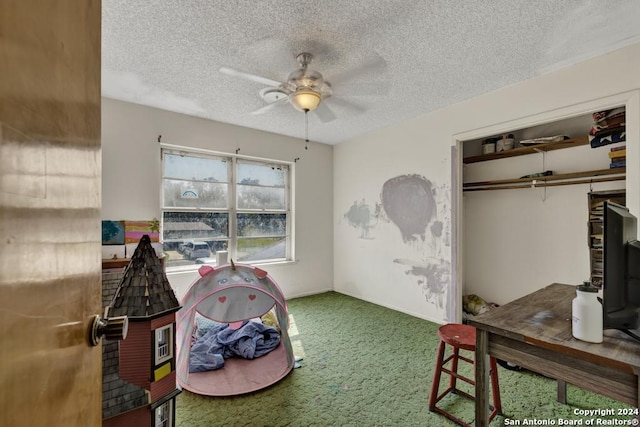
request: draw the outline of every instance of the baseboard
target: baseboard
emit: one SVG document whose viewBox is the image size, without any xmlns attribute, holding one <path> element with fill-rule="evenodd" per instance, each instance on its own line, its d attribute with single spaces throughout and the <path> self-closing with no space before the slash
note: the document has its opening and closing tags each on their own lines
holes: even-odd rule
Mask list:
<svg viewBox="0 0 640 427">
<path fill-rule="evenodd" d="M 311 291 L 302 293 L 297 293 L 293 295 L 289 296 L 285 296 L 287 300 L 298 298 L 306 297 L 308 296 L 317 295 L 329 292 L 335 291 L 331 288 L 326 288 L 324 289 L 315 290 Z"/>
<path fill-rule="evenodd" d="M 375 301 L 351 294 L 347 292 L 339 290 L 333 289 L 331 291 L 338 293 L 357 299 L 386 308 L 399 312 L 434 323 L 438 324 L 442 324 L 447 323 L 440 319 L 436 319 L 430 318 L 421 314 L 415 313 L 405 310 L 399 308 L 388 304 L 383 304 Z"/>
</svg>

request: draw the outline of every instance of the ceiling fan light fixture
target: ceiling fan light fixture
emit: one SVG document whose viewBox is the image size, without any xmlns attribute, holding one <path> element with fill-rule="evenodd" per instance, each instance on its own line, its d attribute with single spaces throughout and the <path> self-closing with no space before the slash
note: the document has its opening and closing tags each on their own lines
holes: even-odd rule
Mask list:
<svg viewBox="0 0 640 427">
<path fill-rule="evenodd" d="M 291 103 L 294 107 L 300 111 L 311 111 L 318 107 L 321 101 L 321 97 L 320 93 L 310 89 L 306 88 L 299 88 L 294 92 L 289 95 L 289 99 Z"/>
</svg>

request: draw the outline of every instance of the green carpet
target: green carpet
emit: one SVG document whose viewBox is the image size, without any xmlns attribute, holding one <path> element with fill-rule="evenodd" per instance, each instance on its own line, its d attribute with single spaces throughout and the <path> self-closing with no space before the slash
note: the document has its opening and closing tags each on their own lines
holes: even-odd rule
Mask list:
<svg viewBox="0 0 640 427">
<path fill-rule="evenodd" d="M 246 395 L 223 398 L 202 396 L 184 391 L 177 397 L 176 422 L 177 427 L 252 426 L 449 426 L 456 425 L 427 409 L 438 337 L 436 324 L 334 292 L 288 300 L 291 325 L 289 331 L 296 356 L 304 356 L 301 368 L 293 370 L 286 378 L 266 389 Z M 499 367 L 499 378 L 504 415 L 493 420 L 491 426 L 514 425 L 509 421 L 524 423 L 524 419 L 553 420 L 559 425 L 559 418 L 576 421 L 594 418 L 575 415 L 574 409 L 589 409 L 630 408 L 613 400 L 568 385 L 568 406 L 556 402 L 556 381 L 527 371 L 512 371 Z M 450 394 L 440 404 L 467 422 L 474 421 L 473 401 Z M 470 365 L 461 370 L 469 375 L 473 372 Z M 606 419 L 629 419 L 615 416 Z"/>
</svg>

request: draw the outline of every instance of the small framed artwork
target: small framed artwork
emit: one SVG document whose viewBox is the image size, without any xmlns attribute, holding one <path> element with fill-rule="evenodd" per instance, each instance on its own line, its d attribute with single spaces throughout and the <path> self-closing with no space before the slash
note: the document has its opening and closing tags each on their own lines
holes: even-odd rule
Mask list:
<svg viewBox="0 0 640 427">
<path fill-rule="evenodd" d="M 102 245 L 124 245 L 125 241 L 125 221 L 102 220 Z"/>
<path fill-rule="evenodd" d="M 150 221 L 124 221 L 125 231 L 125 243 L 138 243 L 144 235 L 148 235 L 152 243 L 153 242 L 159 242 L 159 220 L 152 220 Z"/>
</svg>

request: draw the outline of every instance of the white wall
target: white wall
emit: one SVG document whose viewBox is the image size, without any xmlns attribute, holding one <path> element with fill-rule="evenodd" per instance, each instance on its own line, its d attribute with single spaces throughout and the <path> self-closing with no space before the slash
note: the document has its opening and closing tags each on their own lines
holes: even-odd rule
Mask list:
<svg viewBox="0 0 640 427">
<path fill-rule="evenodd" d="M 460 191 L 456 186 L 447 196 L 438 195 L 438 217 L 447 221 L 444 234 L 439 239 L 427 228 L 424 241 L 404 242 L 393 222 L 380 221 L 369 230 L 367 239 L 345 218 L 354 202 L 364 200 L 365 204 L 373 206 L 380 201 L 380 191 L 384 182 L 399 175 L 419 174 L 444 191 L 452 187 L 451 148 L 455 141 L 487 136 L 525 122 L 532 117 L 551 120 L 565 109 L 587 113 L 577 106 L 592 106 L 595 111 L 605 103 L 593 101 L 640 88 L 640 43 L 609 54 L 472 99 L 336 146 L 334 152 L 334 290 L 439 322 L 457 320 L 459 310 L 446 303 L 453 297 L 455 306 L 459 299 L 452 275 L 465 284 L 462 294 L 472 290 L 489 299 L 503 303 L 542 287 L 553 281 L 579 282 L 588 276 L 586 253 L 586 188 L 560 188 L 547 191 L 545 203 L 532 191 L 495 191 L 458 198 Z M 638 215 L 640 204 L 640 110 L 636 96 L 626 112 L 631 121 L 627 128 L 627 200 L 632 212 Z M 465 229 L 459 229 L 461 249 L 446 231 L 453 227 L 455 219 L 450 213 L 453 198 L 462 202 L 458 214 L 469 222 L 477 215 L 498 218 L 505 213 L 510 220 L 502 227 L 491 226 L 488 236 L 476 236 L 475 243 L 466 240 Z M 482 278 L 482 285 L 475 281 L 476 271 L 467 271 L 470 265 L 483 263 L 472 259 L 475 254 L 490 255 L 489 272 L 493 269 L 493 279 Z M 473 212 L 474 199 L 480 197 L 490 200 L 501 198 L 500 212 Z M 435 267 L 457 261 L 459 270 L 451 269 L 446 275 Z M 552 208 L 541 216 L 531 215 L 529 210 L 534 206 Z M 533 247 L 535 252 L 545 251 L 545 260 L 537 263 L 530 258 Z M 519 218 L 536 219 L 535 226 L 523 227 Z M 564 207 L 568 207 L 566 220 L 560 221 Z M 411 274 L 420 266 L 423 276 Z M 515 200 L 505 209 L 504 200 L 510 201 Z M 581 156 L 576 154 L 572 161 L 579 162 Z M 573 217 L 574 212 L 581 212 L 579 219 Z M 502 254 L 509 258 L 500 263 Z M 398 264 L 397 259 L 407 260 Z"/>
<path fill-rule="evenodd" d="M 263 267 L 279 284 L 287 298 L 317 293 L 332 289 L 333 274 L 332 241 L 333 188 L 332 145 L 311 143 L 306 151 L 303 140 L 216 122 L 106 98 L 102 99 L 102 159 L 103 163 L 102 202 L 102 219 L 117 220 L 147 220 L 160 217 L 160 187 L 161 167 L 158 135 L 165 143 L 235 154 L 236 149 L 240 149 L 239 154 L 276 160 L 291 161 L 300 158 L 295 164 L 295 237 L 296 262 Z M 197 277 L 197 272 L 168 273 L 168 277 L 179 297 Z"/>
<path fill-rule="evenodd" d="M 444 319 L 446 309 L 446 287 L 450 285 L 451 237 L 451 194 L 450 149 L 451 133 L 436 123 L 425 123 L 422 117 L 365 136 L 336 146 L 334 150 L 334 203 L 335 207 L 334 248 L 335 290 L 346 294 L 434 321 Z M 376 219 L 375 211 L 382 203 L 381 194 L 384 183 L 399 177 L 417 175 L 431 184 L 435 214 L 429 221 L 424 230 L 413 235 L 413 240 L 405 241 L 399 227 L 385 213 Z M 363 226 L 358 226 L 358 221 L 349 220 L 354 203 L 368 206 L 371 213 L 369 234 L 363 234 Z M 431 227 L 440 221 L 445 226 L 441 233 L 431 232 Z M 406 216 L 411 216 L 412 206 L 408 200 Z"/>
</svg>

